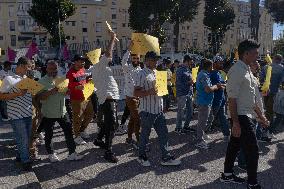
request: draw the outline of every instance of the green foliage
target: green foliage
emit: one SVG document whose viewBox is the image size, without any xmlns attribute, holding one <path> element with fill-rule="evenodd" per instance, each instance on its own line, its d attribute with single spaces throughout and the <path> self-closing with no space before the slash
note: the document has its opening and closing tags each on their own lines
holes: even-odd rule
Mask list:
<svg viewBox="0 0 284 189">
<path fill-rule="evenodd" d="M 234 23 L 235 15 L 234 11 L 232 6 L 230 6 L 228 0 L 205 0 L 205 8 L 204 19 L 203 21 L 204 25 L 208 27 L 208 28 L 211 32 L 211 38 L 209 35 L 209 41 L 213 54 L 216 54 L 219 50 L 222 44 L 222 40 L 227 30 L 228 30 L 230 25 Z"/>
<path fill-rule="evenodd" d="M 32 6 L 28 12 L 31 17 L 38 23 L 38 25 L 43 27 L 48 31 L 51 36 L 50 42 L 52 46 L 55 46 L 59 44 L 59 27 L 58 29 L 59 23 L 59 17 L 61 22 L 62 21 L 63 21 L 74 14 L 76 9 L 75 5 L 73 4 L 71 0 L 32 0 Z M 64 39 L 64 34 L 62 26 L 60 29 L 61 33 L 62 39 Z"/>
<path fill-rule="evenodd" d="M 284 1 L 282 0 L 265 0 L 265 6 L 268 10 L 269 12 L 277 23 L 284 23 Z"/>
<path fill-rule="evenodd" d="M 159 38 L 160 45 L 166 40 L 165 32 L 161 26 L 167 21 L 173 23 L 182 23 L 186 21 L 191 21 L 197 13 L 197 8 L 199 4 L 199 0 L 140 0 L 130 0 L 129 15 L 130 27 L 137 32 L 146 33 L 148 32 L 149 34 Z"/>
<path fill-rule="evenodd" d="M 276 41 L 274 47 L 274 54 L 280 54 L 284 55 L 284 34 L 283 37 Z"/>
</svg>

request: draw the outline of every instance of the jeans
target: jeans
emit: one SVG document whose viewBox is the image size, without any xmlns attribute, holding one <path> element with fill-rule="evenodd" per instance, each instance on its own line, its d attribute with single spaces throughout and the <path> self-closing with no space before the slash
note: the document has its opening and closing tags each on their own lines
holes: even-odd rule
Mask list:
<svg viewBox="0 0 284 189">
<path fill-rule="evenodd" d="M 138 110 L 139 108 L 139 99 L 138 99 L 131 97 L 126 96 L 126 105 L 128 108 L 130 112 L 130 119 L 128 125 L 128 138 L 131 139 L 133 134 L 134 132 L 137 140 L 138 141 L 139 141 L 140 129 L 140 118 Z"/>
<path fill-rule="evenodd" d="M 248 183 L 249 184 L 256 184 L 257 182 L 257 173 L 259 154 L 259 150 L 254 130 L 255 124 L 254 124 L 252 119 L 244 115 L 240 115 L 238 116 L 241 129 L 241 135 L 239 138 L 231 136 L 228 145 L 225 159 L 224 168 L 224 172 L 227 173 L 233 173 L 234 162 L 241 148 L 244 152 L 245 157 L 247 165 Z"/>
<path fill-rule="evenodd" d="M 26 117 L 26 118 L 11 120 L 10 121 L 11 124 L 14 132 L 17 146 L 18 152 L 17 157 L 19 157 L 20 158 L 22 163 L 25 163 L 30 162 L 30 156 L 29 147 L 31 142 L 32 126 L 32 117 Z"/>
<path fill-rule="evenodd" d="M 275 95 L 276 94 L 268 94 L 268 95 L 264 97 L 264 101 L 265 109 L 266 109 L 265 114 L 268 120 L 271 122 L 273 121 L 273 114 L 274 116 L 273 106 Z"/>
<path fill-rule="evenodd" d="M 99 130 L 97 138 L 99 140 L 103 140 L 103 138 L 105 138 L 106 150 L 108 151 L 112 151 L 112 141 L 114 137 L 114 133 L 118 126 L 117 104 L 116 100 L 108 99 L 104 102 L 104 103 L 99 106 L 98 115 L 97 117 L 98 121 Z"/>
<path fill-rule="evenodd" d="M 76 146 L 73 137 L 72 127 L 70 123 L 68 122 L 66 117 L 64 118 L 49 118 L 43 117 L 42 121 L 45 132 L 45 146 L 48 153 L 49 154 L 53 154 L 53 150 L 51 147 L 51 143 L 53 135 L 53 131 L 55 122 L 58 122 L 64 133 L 65 138 L 69 153 L 70 154 L 74 153 L 76 148 Z"/>
<path fill-rule="evenodd" d="M 196 134 L 197 142 L 205 141 L 203 139 L 203 135 L 205 131 L 205 130 L 207 127 L 208 120 L 211 110 L 211 106 L 207 105 L 209 106 L 199 105 L 198 108 L 198 117 L 197 132 Z"/>
<path fill-rule="evenodd" d="M 147 155 L 145 153 L 147 143 L 148 145 L 149 138 L 151 131 L 151 129 L 153 126 L 155 130 L 158 136 L 158 137 L 160 148 L 162 155 L 162 159 L 166 160 L 170 158 L 171 156 L 169 151 L 168 150 L 168 130 L 166 125 L 166 121 L 165 117 L 163 113 L 157 114 L 153 114 L 146 112 L 140 112 L 141 124 L 141 131 L 139 145 L 139 156 Z"/>
<path fill-rule="evenodd" d="M 275 133 L 276 132 L 276 128 L 280 125 L 282 120 L 284 119 L 284 115 L 283 115 L 276 113 L 276 116 L 272 123 L 268 129 L 270 132 L 271 133 Z"/>
<path fill-rule="evenodd" d="M 224 136 L 228 136 L 230 135 L 229 124 L 226 117 L 225 112 L 225 106 L 221 106 L 219 107 L 212 107 L 212 111 L 210 113 L 208 121 L 208 127 L 211 127 L 212 124 L 215 119 L 219 119 L 221 127 L 222 132 Z"/>
<path fill-rule="evenodd" d="M 182 129 L 182 121 L 185 120 L 184 127 L 189 127 L 189 126 L 192 116 L 193 109 L 192 108 L 192 96 L 179 96 L 181 97 L 177 97 L 177 104 L 178 108 L 177 112 L 176 129 Z"/>
<path fill-rule="evenodd" d="M 78 137 L 82 131 L 83 133 L 91 121 L 93 118 L 94 113 L 92 105 L 92 102 L 88 100 L 84 101 L 75 100 L 71 100 L 72 114 L 73 114 L 72 117 L 74 133 L 75 137 Z"/>
</svg>

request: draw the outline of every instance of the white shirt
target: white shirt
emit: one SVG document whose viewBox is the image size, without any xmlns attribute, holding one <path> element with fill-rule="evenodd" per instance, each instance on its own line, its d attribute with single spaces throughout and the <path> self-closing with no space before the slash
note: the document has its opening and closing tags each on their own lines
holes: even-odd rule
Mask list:
<svg viewBox="0 0 284 189">
<path fill-rule="evenodd" d="M 235 63 L 229 71 L 227 77 L 228 75 L 228 80 L 226 90 L 227 88 L 227 93 L 229 98 L 235 98 L 237 102 L 237 109 L 238 115 L 245 115 L 251 118 L 253 117 L 254 112 L 254 108 L 256 101 L 256 93 L 254 77 L 251 71 L 250 67 L 240 60 L 236 63 Z"/>
<path fill-rule="evenodd" d="M 141 100 L 140 101 L 139 109 L 140 113 L 142 111 L 147 112 L 153 114 L 158 114 L 162 112 L 163 110 L 163 98 L 156 95 L 149 95 L 139 99 Z M 156 78 L 155 71 L 152 70 L 148 68 L 144 68 L 138 73 L 135 84 L 136 87 L 140 87 L 144 90 L 148 90 L 154 88 L 155 88 Z"/>
<path fill-rule="evenodd" d="M 119 90 L 118 85 L 113 76 L 113 72 L 111 68 L 110 66 L 109 68 L 109 63 L 111 60 L 111 58 L 108 58 L 104 55 L 100 60 L 98 63 L 93 66 L 92 78 L 94 83 L 97 90 L 96 93 L 98 98 L 99 104 L 103 104 L 107 98 L 111 98 L 117 100 L 119 99 Z"/>
<path fill-rule="evenodd" d="M 0 80 L 1 80 L 5 79 L 3 78 L 9 75 L 13 75 L 14 73 L 10 70 L 9 70 L 6 72 L 5 70 L 1 70 L 0 73 Z"/>
<path fill-rule="evenodd" d="M 129 97 L 133 97 L 134 95 L 133 96 L 135 82 L 137 75 L 142 69 L 141 70 L 140 66 L 135 67 L 134 68 L 132 64 L 129 64 L 127 63 L 130 55 L 130 53 L 128 50 L 124 55 L 122 61 L 122 66 L 125 77 L 125 85 L 124 89 L 125 95 Z"/>
<path fill-rule="evenodd" d="M 13 120 L 20 119 L 28 117 L 32 117 L 32 95 L 29 93 L 27 93 L 23 96 L 17 97 L 11 100 L 7 100 L 7 109 L 8 117 L 12 119 Z M 3 82 L 1 86 L 0 91 L 2 93 L 14 93 L 19 92 L 19 89 L 14 86 L 24 78 L 15 74 L 14 74 L 4 78 Z"/>
</svg>

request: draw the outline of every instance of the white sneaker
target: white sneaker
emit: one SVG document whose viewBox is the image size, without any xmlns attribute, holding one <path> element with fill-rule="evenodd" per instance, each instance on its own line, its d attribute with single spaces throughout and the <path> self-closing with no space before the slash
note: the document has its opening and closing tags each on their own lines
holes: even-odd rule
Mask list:
<svg viewBox="0 0 284 189">
<path fill-rule="evenodd" d="M 87 143 L 80 137 L 82 136 L 79 136 L 75 138 L 74 141 L 75 143 L 79 145 L 83 145 Z"/>
<path fill-rule="evenodd" d="M 202 135 L 203 140 L 208 141 L 208 140 L 212 140 L 212 138 L 210 136 L 203 132 L 203 137 Z"/>
<path fill-rule="evenodd" d="M 85 139 L 89 139 L 90 137 L 90 135 L 85 131 L 81 133 L 80 136 Z"/>
<path fill-rule="evenodd" d="M 146 156 L 142 156 L 137 159 L 137 160 L 142 166 L 146 167 L 150 167 L 151 165 Z"/>
<path fill-rule="evenodd" d="M 196 144 L 195 146 L 201 149 L 209 149 L 209 148 L 208 144 L 204 141 L 201 142 Z"/>
<path fill-rule="evenodd" d="M 43 133 L 41 133 L 43 132 L 39 133 L 38 138 L 39 136 L 39 139 L 44 141 L 44 139 L 45 137 Z"/>
<path fill-rule="evenodd" d="M 49 156 L 48 157 L 51 163 L 58 162 L 59 160 L 58 155 L 57 157 L 56 153 L 52 153 L 54 154 L 49 154 Z"/>
<path fill-rule="evenodd" d="M 84 157 L 83 156 L 78 154 L 78 153 L 75 152 L 73 153 L 69 155 L 68 154 L 67 160 L 71 161 L 75 161 L 80 160 Z"/>
<path fill-rule="evenodd" d="M 179 159 L 175 159 L 171 158 L 171 159 L 164 161 L 161 162 L 161 165 L 166 166 L 177 166 L 181 164 L 181 161 Z"/>
</svg>

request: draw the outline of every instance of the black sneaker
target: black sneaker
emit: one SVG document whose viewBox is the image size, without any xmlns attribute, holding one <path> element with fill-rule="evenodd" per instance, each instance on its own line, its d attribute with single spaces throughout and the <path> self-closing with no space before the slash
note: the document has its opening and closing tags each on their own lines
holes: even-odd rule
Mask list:
<svg viewBox="0 0 284 189">
<path fill-rule="evenodd" d="M 187 132 L 194 133 L 196 132 L 196 130 L 191 128 L 192 127 L 184 127 L 183 130 L 183 132 Z"/>
<path fill-rule="evenodd" d="M 178 129 L 176 128 L 174 132 L 178 134 L 183 134 L 182 129 Z"/>
<path fill-rule="evenodd" d="M 247 187 L 247 189 L 261 189 L 262 187 L 258 184 L 252 185 L 248 184 Z"/>
<path fill-rule="evenodd" d="M 221 175 L 220 181 L 224 183 L 230 183 L 243 184 L 245 181 L 245 179 L 235 176 L 237 175 L 232 174 L 229 176 L 225 176 L 224 172 L 223 174 L 222 172 Z"/>
<path fill-rule="evenodd" d="M 105 152 L 104 158 L 106 158 L 104 159 L 111 163 L 117 163 L 118 161 L 117 157 L 111 152 Z"/>
<path fill-rule="evenodd" d="M 270 138 L 266 137 L 262 137 L 257 141 L 262 142 L 271 142 L 273 140 Z"/>
<path fill-rule="evenodd" d="M 106 149 L 106 145 L 103 141 L 96 139 L 95 139 L 93 143 L 94 145 L 100 147 L 102 149 Z"/>
<path fill-rule="evenodd" d="M 26 163 L 23 163 L 22 166 L 22 170 L 25 171 L 29 171 L 27 172 L 32 171 L 32 163 L 30 162 Z"/>
</svg>

